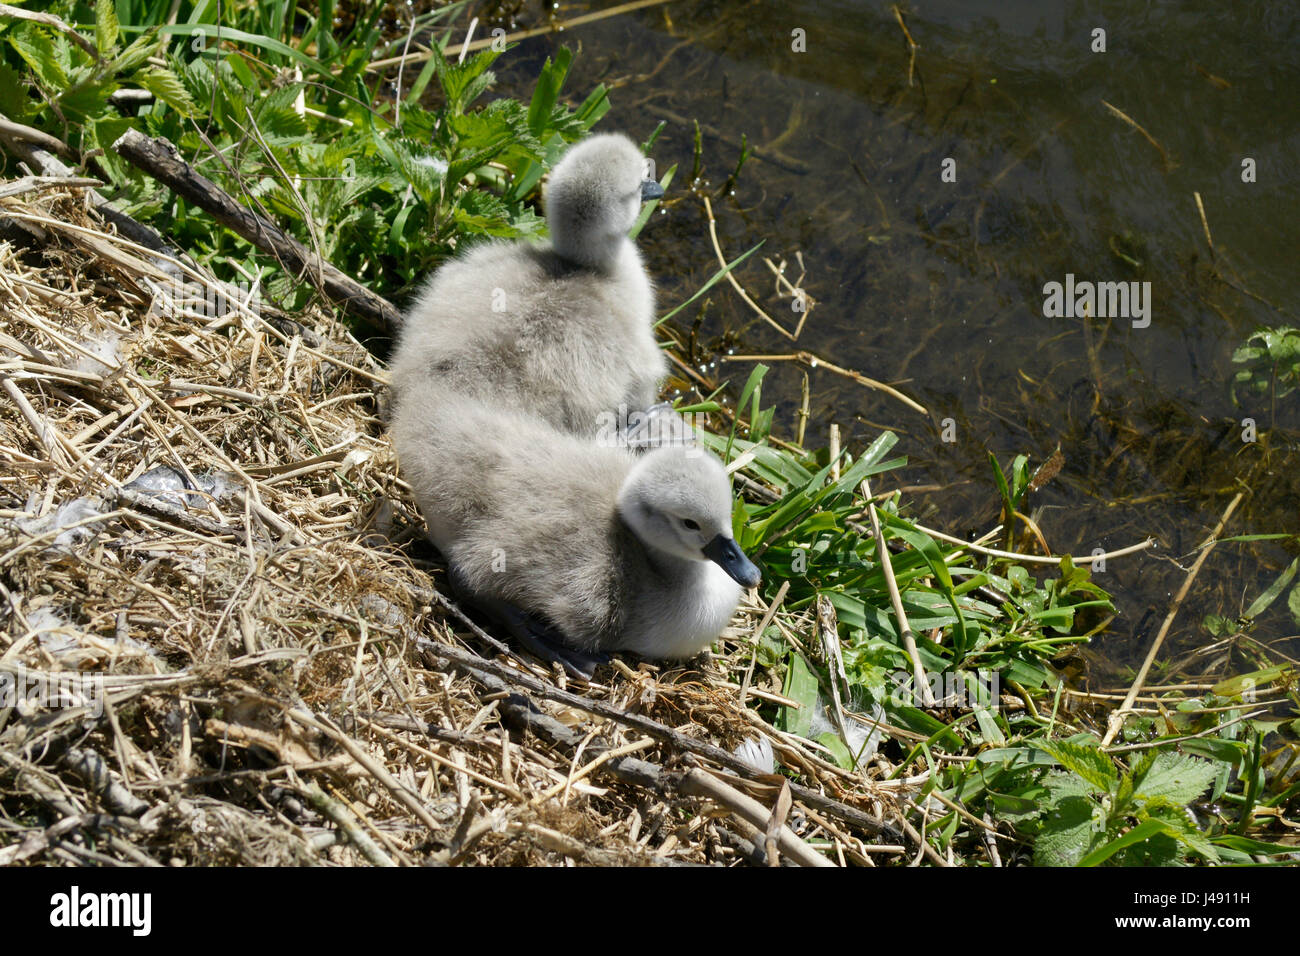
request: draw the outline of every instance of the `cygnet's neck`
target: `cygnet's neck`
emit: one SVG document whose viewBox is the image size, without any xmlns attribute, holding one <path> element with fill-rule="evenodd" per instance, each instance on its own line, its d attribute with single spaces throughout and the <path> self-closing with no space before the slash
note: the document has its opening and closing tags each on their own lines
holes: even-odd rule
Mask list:
<svg viewBox="0 0 1300 956">
<path fill-rule="evenodd" d="M 613 272 L 630 253 L 635 257 L 635 247 L 626 235 L 608 236 L 600 236 L 593 234 L 581 234 L 576 236 L 565 236 L 562 241 L 552 240 L 552 248 L 561 259 L 579 266 L 601 272 Z"/>
<path fill-rule="evenodd" d="M 623 642 L 618 646 L 647 656 L 674 659 L 688 658 L 708 647 L 728 624 L 739 600 L 741 589 L 721 568 L 711 561 L 687 559 L 662 550 L 642 541 L 649 580 L 641 581 L 641 599 L 632 609 L 633 617 L 627 621 Z"/>
<path fill-rule="evenodd" d="M 670 582 L 680 582 L 694 578 L 709 562 L 702 556 L 700 560 L 689 559 L 662 549 L 650 542 L 636 536 L 642 547 L 647 563 L 656 576 Z"/>
</svg>

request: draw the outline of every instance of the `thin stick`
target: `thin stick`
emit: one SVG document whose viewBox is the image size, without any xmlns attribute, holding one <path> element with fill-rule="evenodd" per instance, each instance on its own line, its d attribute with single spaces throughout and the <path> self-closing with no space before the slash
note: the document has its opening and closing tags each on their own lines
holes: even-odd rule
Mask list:
<svg viewBox="0 0 1300 956">
<path fill-rule="evenodd" d="M 901 598 L 892 567 L 889 550 L 884 538 L 879 519 L 871 494 L 868 482 L 864 480 L 861 487 L 864 496 L 868 502 L 868 510 L 879 559 L 884 575 L 891 602 L 904 642 L 906 650 L 913 664 L 914 678 L 924 707 L 933 707 L 935 703 L 929 684 Z"/>
<path fill-rule="evenodd" d="M 471 672 L 480 680 L 495 680 L 527 689 L 534 694 L 631 727 L 716 763 L 743 777 L 762 776 L 746 763 L 720 747 L 691 738 L 652 719 L 623 710 L 611 704 L 561 690 L 533 675 L 448 645 L 421 639 L 418 644 L 426 661 L 439 669 L 447 668 L 439 659 Z M 795 798 L 874 834 L 889 834 L 893 828 L 863 811 L 796 784 L 793 788 Z M 467 622 L 470 629 L 483 638 L 494 641 L 473 622 Z"/>
<path fill-rule="evenodd" d="M 767 829 L 772 813 L 760 803 L 699 768 L 694 768 L 686 774 L 681 783 L 681 790 L 686 793 L 712 799 L 726 807 L 738 816 L 763 831 Z M 800 839 L 785 825 L 781 824 L 774 835 L 780 851 L 799 865 L 807 867 L 826 867 L 835 865 Z"/>
<path fill-rule="evenodd" d="M 343 310 L 386 331 L 396 330 L 401 324 L 401 313 L 389 302 L 356 282 L 275 225 L 239 203 L 183 160 L 173 145 L 163 140 L 154 140 L 135 130 L 128 130 L 111 147 L 125 159 L 183 197 L 211 214 L 222 224 L 281 262 L 286 270 L 295 275 L 311 275 L 318 279 L 320 291 Z"/>
<path fill-rule="evenodd" d="M 72 151 L 61 141 L 49 134 L 13 121 L 0 114 L 0 137 L 10 140 L 16 140 L 35 144 L 37 147 L 66 155 Z M 69 182 L 69 185 L 103 185 L 99 180 L 78 179 Z M 54 181 L 63 177 L 49 177 Z"/>
<path fill-rule="evenodd" d="M 914 40 L 904 21 L 903 17 L 897 5 L 891 5 L 891 8 L 903 32 L 909 47 L 910 55 L 907 76 L 907 82 L 909 87 L 913 86 L 913 79 L 916 56 L 916 52 L 920 47 Z"/>
<path fill-rule="evenodd" d="M 1262 708 L 1238 716 L 1209 728 L 1204 731 L 1193 734 L 1171 738 L 1163 738 L 1137 744 L 1105 748 L 1107 753 L 1116 753 L 1129 752 L 1152 748 L 1218 734 L 1222 730 L 1237 723 L 1252 719 L 1268 712 L 1268 708 Z M 1235 710 L 1240 708 L 1235 706 L 1230 708 L 1220 708 L 1224 710 Z"/>
<path fill-rule="evenodd" d="M 769 315 L 751 298 L 736 278 L 733 271 L 727 271 L 726 278 L 741 298 L 755 313 L 789 340 L 794 341 L 795 336 Z M 728 264 L 720 246 L 716 229 L 716 221 L 708 195 L 703 197 L 708 219 L 709 233 L 716 256 L 721 268 L 726 269 Z"/>
<path fill-rule="evenodd" d="M 1171 627 L 1175 617 L 1201 568 L 1216 544 L 1219 535 L 1244 496 L 1244 492 L 1238 492 L 1226 508 L 1183 582 L 1164 621 L 1143 662 L 1140 669 L 1121 706 L 1112 712 L 1108 720 L 1108 728 L 1101 742 L 1102 748 L 1109 745 L 1122 725 L 1125 716 L 1141 691 L 1147 675 Z"/>
<path fill-rule="evenodd" d="M 287 711 L 287 716 L 294 720 L 312 727 L 342 746 L 352 758 L 363 767 L 401 803 L 435 834 L 441 833 L 444 828 L 432 816 L 417 796 L 394 777 L 382 764 L 363 749 L 356 741 L 324 720 L 320 720 L 304 710 L 297 708 Z"/>
<path fill-rule="evenodd" d="M 479 22 L 479 17 L 473 17 L 467 29 L 466 35 L 463 41 L 458 58 L 458 64 L 462 64 L 470 51 L 470 47 L 474 33 Z"/>
<path fill-rule="evenodd" d="M 913 522 L 913 526 L 931 536 L 948 542 L 960 545 L 972 551 L 990 556 L 1030 563 L 1058 565 L 1063 557 L 1070 557 L 1072 561 L 1080 560 L 1084 561 L 1105 560 L 1126 555 L 1145 550 L 1156 543 L 1155 538 L 1149 538 L 1137 544 L 1098 555 L 1076 556 L 1072 554 L 1039 556 L 1011 552 L 985 547 Z"/>
<path fill-rule="evenodd" d="M 805 274 L 801 274 L 797 284 L 792 284 L 784 273 L 785 262 L 783 259 L 781 267 L 777 267 L 770 258 L 765 257 L 763 261 L 775 275 L 778 295 L 783 287 L 792 300 L 799 300 L 802 307 L 799 321 L 793 334 L 793 338 L 798 338 L 807 319 L 816 303 L 815 299 L 802 288 L 802 282 Z M 801 265 L 802 261 L 801 253 L 796 253 Z"/>
<path fill-rule="evenodd" d="M 530 29 L 507 35 L 504 40 L 507 44 L 535 36 L 539 36 L 561 31 L 647 7 L 666 4 L 673 0 L 637 0 L 614 7 L 583 15 L 555 24 Z M 374 72 L 398 64 L 404 59 L 412 64 L 426 61 L 432 56 L 432 52 L 422 52 L 408 57 L 393 57 L 374 61 L 366 67 L 367 72 Z M 486 38 L 463 45 L 464 49 L 471 53 L 491 46 L 497 38 Z M 342 68 L 337 68 L 335 72 L 340 72 Z"/>
<path fill-rule="evenodd" d="M 92 187 L 85 191 L 99 215 L 117 227 L 122 234 L 131 238 L 141 245 L 155 252 L 181 255 L 170 245 L 152 228 L 144 225 L 119 210 L 107 199 Z M 77 179 L 75 170 L 60 161 L 53 152 L 69 153 L 70 149 L 62 144 L 52 152 L 34 144 L 20 134 L 10 135 L 5 133 L 6 126 L 0 125 L 0 137 L 8 150 L 29 164 L 34 170 L 45 176 Z M 0 119 L 22 130 L 27 128 L 14 124 L 0 113 Z"/>
<path fill-rule="evenodd" d="M 923 830 L 919 833 L 912 824 L 905 817 L 900 815 L 900 825 L 906 835 L 921 847 L 918 857 L 924 855 L 934 864 L 941 867 L 948 867 L 952 865 L 932 847 L 926 840 L 924 834 L 925 821 L 923 817 Z"/>
<path fill-rule="evenodd" d="M 1144 128 L 1123 111 L 1102 99 L 1102 104 L 1114 115 L 1136 130 L 1154 147 L 1160 152 L 1166 173 L 1172 169 L 1173 165 L 1164 147 Z"/>
<path fill-rule="evenodd" d="M 361 828 L 348 809 L 338 801 L 324 793 L 319 786 L 313 783 L 302 791 L 304 795 L 315 808 L 341 828 L 348 839 L 368 861 L 377 866 L 393 867 L 397 865 Z"/>
<path fill-rule="evenodd" d="M 790 583 L 788 579 L 783 581 L 779 590 L 772 602 L 767 608 L 759 624 L 754 632 L 754 648 L 751 660 L 740 688 L 738 701 L 743 705 L 747 698 L 750 683 L 755 665 L 758 644 L 789 591 Z"/>
<path fill-rule="evenodd" d="M 85 51 L 98 63 L 104 62 L 95 45 L 60 18 L 51 14 L 19 8 L 6 4 L 0 3 L 0 16 L 10 17 L 35 22 L 55 29 L 68 37 Z"/>
<path fill-rule="evenodd" d="M 394 97 L 395 103 L 394 127 L 400 130 L 401 126 L 401 114 L 403 75 L 409 49 L 417 22 L 417 17 L 411 10 L 411 22 L 400 59 Z M 471 33 L 477 21 L 477 17 L 471 24 Z"/>
<path fill-rule="evenodd" d="M 48 422 L 37 412 L 14 382 L 9 375 L 0 372 L 0 386 L 19 409 L 49 457 L 51 464 L 63 471 L 68 471 L 71 463 L 62 446 L 61 435 L 53 424 Z"/>
<path fill-rule="evenodd" d="M 801 394 L 801 403 L 798 416 L 795 444 L 802 447 L 804 443 L 806 427 L 810 412 L 810 388 L 808 375 L 805 371 L 802 375 Z"/>
<path fill-rule="evenodd" d="M 789 361 L 802 362 L 812 368 L 824 368 L 867 387 L 882 391 L 894 397 L 921 414 L 928 415 L 928 410 L 923 406 L 891 386 L 852 370 L 841 367 L 806 351 L 800 351 L 792 354 L 735 355 L 723 356 L 723 361 Z"/>
<path fill-rule="evenodd" d="M 1212 262 L 1216 256 L 1215 249 L 1200 193 L 1194 190 L 1194 197 L 1209 249 Z"/>
<path fill-rule="evenodd" d="M 583 779 L 604 764 L 617 758 L 649 748 L 655 744 L 654 738 L 644 737 L 638 741 L 605 751 L 579 769 L 573 770 L 564 780 L 539 794 L 530 801 L 534 804 L 541 804 L 562 793 L 567 794 L 573 784 Z"/>
</svg>

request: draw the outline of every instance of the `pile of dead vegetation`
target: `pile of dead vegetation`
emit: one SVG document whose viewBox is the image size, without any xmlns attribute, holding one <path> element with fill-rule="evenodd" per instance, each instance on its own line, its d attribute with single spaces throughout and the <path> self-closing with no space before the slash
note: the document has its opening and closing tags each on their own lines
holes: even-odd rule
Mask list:
<svg viewBox="0 0 1300 956">
<path fill-rule="evenodd" d="M 732 654 L 671 668 L 617 661 L 606 682 L 580 686 L 508 650 L 444 596 L 442 568 L 420 537 L 421 520 L 399 475 L 383 421 L 384 368 L 324 309 L 290 317 L 259 301 L 257 275 L 236 286 L 220 282 L 187 259 L 126 240 L 89 209 L 87 186 L 30 177 L 0 184 L 0 608 L 0 864 L 551 864 L 873 863 L 923 853 L 919 833 L 894 813 L 901 792 L 834 765 L 801 737 L 777 731 L 744 704 L 755 697 L 793 705 L 756 679 L 750 647 L 727 639 Z M 756 753 L 769 746 L 795 781 L 733 755 L 743 743 Z M 746 639 L 771 623 L 764 607 L 749 606 L 732 637 Z M 812 622 L 783 614 L 786 629 Z"/>
</svg>

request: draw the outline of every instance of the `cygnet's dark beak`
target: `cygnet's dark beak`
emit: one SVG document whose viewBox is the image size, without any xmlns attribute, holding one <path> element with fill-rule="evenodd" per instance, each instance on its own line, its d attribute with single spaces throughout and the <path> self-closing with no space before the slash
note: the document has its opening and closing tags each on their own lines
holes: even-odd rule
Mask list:
<svg viewBox="0 0 1300 956">
<path fill-rule="evenodd" d="M 658 182 L 648 179 L 641 183 L 641 194 L 642 202 L 645 202 L 662 198 L 665 194 L 662 186 Z"/>
<path fill-rule="evenodd" d="M 749 560 L 733 538 L 719 534 L 702 549 L 704 555 L 717 564 L 734 580 L 746 588 L 756 587 L 761 581 L 761 574 L 757 567 Z"/>
</svg>

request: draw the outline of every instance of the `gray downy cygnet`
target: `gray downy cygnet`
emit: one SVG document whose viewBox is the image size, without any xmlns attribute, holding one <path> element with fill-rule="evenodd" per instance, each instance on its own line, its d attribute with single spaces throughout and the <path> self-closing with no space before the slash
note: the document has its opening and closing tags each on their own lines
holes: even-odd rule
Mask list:
<svg viewBox="0 0 1300 956">
<path fill-rule="evenodd" d="M 497 242 L 479 246 L 444 264 L 426 284 L 407 317 L 392 359 L 392 380 L 397 405 L 425 381 L 500 406 L 529 411 L 574 434 L 595 435 L 624 428 L 629 413 L 648 408 L 656 399 L 668 365 L 653 335 L 654 293 L 638 252 L 627 235 L 644 201 L 664 195 L 661 186 L 645 177 L 645 160 L 633 142 L 622 134 L 602 134 L 572 146 L 551 172 L 544 194 L 551 243 Z"/>
<path fill-rule="evenodd" d="M 682 659 L 706 649 L 729 623 L 744 588 L 757 587 L 761 574 L 733 539 L 731 482 L 718 458 L 696 447 L 658 447 L 639 456 L 627 448 L 602 446 L 560 431 L 531 416 L 446 394 L 429 405 L 433 414 L 399 414 L 392 431 L 404 474 L 422 508 L 432 540 L 448 560 L 454 583 L 536 650 L 534 640 L 586 652 L 559 662 L 588 677 L 604 651 L 629 650 L 650 658 Z"/>
</svg>

